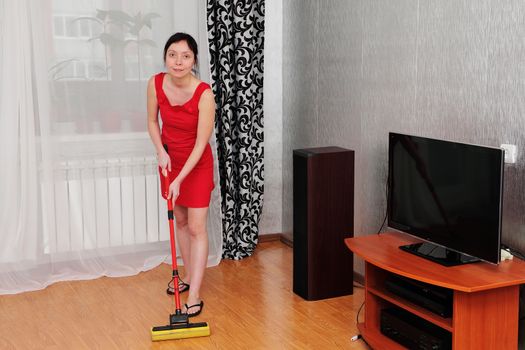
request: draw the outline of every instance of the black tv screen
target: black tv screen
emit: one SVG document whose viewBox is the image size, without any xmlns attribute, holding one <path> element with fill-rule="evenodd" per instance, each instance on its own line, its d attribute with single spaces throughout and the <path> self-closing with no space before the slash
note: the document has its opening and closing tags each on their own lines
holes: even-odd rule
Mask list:
<svg viewBox="0 0 525 350">
<path fill-rule="evenodd" d="M 500 252 L 504 154 L 502 149 L 394 133 L 389 133 L 389 161 L 388 226 L 422 239 L 428 243 L 407 246 L 401 248 L 446 265 L 452 265 L 474 261 L 479 259 L 496 264 L 500 262 Z"/>
</svg>

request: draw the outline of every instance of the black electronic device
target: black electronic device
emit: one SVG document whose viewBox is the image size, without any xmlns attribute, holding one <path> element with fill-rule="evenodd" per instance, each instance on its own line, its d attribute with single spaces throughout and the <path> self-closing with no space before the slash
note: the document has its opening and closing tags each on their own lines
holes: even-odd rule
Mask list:
<svg viewBox="0 0 525 350">
<path fill-rule="evenodd" d="M 453 304 L 453 290 L 429 284 L 415 280 L 396 275 L 391 275 L 385 282 L 385 288 L 391 292 L 402 297 L 407 300 L 443 317 L 448 318 L 452 316 Z"/>
<path fill-rule="evenodd" d="M 381 309 L 380 324 L 380 330 L 382 334 L 404 346 L 410 349 L 448 350 L 452 349 L 452 335 L 451 333 L 427 321 L 404 310 L 396 307 Z"/>
<path fill-rule="evenodd" d="M 389 161 L 388 226 L 419 238 L 427 242 L 408 245 L 402 248 L 415 254 L 448 266 L 482 260 L 496 264 L 500 262 L 500 254 L 504 157 L 504 150 L 496 148 L 394 133 L 389 133 Z"/>
</svg>

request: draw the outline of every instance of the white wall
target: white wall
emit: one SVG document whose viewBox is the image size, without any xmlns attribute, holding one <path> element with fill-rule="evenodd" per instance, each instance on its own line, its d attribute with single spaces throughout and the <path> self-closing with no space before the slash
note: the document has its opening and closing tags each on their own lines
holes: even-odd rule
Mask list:
<svg viewBox="0 0 525 350">
<path fill-rule="evenodd" d="M 263 90 L 264 98 L 264 166 L 265 174 L 264 203 L 259 230 L 261 235 L 282 232 L 282 127 L 283 123 L 282 106 L 283 95 L 282 84 L 282 11 L 283 7 L 282 0 L 265 0 L 265 7 L 264 77 L 264 86 Z"/>
</svg>

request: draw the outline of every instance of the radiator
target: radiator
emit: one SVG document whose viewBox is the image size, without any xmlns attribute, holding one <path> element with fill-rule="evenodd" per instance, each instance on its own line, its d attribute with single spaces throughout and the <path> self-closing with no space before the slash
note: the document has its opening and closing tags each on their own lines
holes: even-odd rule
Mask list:
<svg viewBox="0 0 525 350">
<path fill-rule="evenodd" d="M 159 191 L 159 179 L 155 157 L 144 157 L 140 158 L 121 158 L 81 161 L 72 161 L 62 162 L 54 169 L 54 179 L 50 193 L 52 198 L 47 198 L 43 205 L 44 221 L 46 222 L 44 236 L 45 253 L 67 252 L 87 250 L 110 247 L 124 246 L 169 240 L 169 231 L 167 223 L 166 204 Z"/>
</svg>

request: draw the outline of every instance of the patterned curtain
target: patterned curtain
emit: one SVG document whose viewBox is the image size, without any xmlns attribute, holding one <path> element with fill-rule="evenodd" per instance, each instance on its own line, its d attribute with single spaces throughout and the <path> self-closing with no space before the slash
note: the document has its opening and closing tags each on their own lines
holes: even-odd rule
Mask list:
<svg viewBox="0 0 525 350">
<path fill-rule="evenodd" d="M 208 34 L 210 53 L 211 81 L 217 104 L 216 119 L 216 126 L 223 218 L 223 258 L 239 260 L 252 254 L 258 242 L 258 226 L 262 210 L 264 183 L 263 152 L 263 62 L 264 24 L 264 0 L 207 0 Z"/>
</svg>

